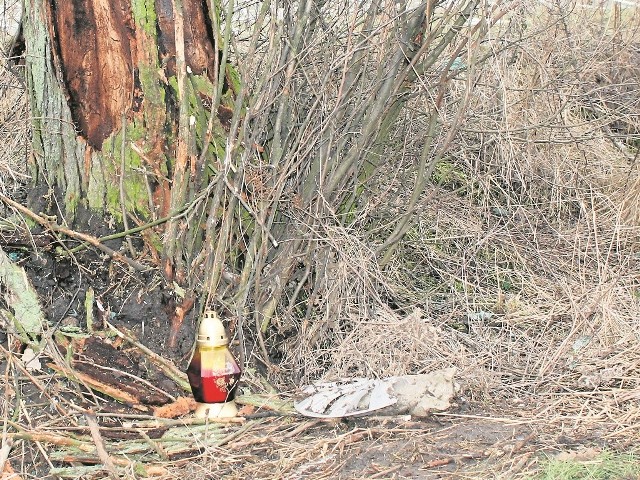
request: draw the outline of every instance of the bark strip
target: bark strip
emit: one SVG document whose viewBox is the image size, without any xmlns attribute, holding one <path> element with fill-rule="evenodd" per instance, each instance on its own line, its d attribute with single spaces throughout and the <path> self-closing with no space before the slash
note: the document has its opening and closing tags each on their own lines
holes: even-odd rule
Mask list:
<svg viewBox="0 0 640 480">
<path fill-rule="evenodd" d="M 129 110 L 131 106 L 134 78 L 132 59 L 136 50 L 135 31 L 129 3 L 125 0 L 50 0 L 50 30 L 64 83 L 72 116 L 77 129 L 91 147 L 100 151 L 104 140 L 120 127 L 122 112 Z"/>
</svg>

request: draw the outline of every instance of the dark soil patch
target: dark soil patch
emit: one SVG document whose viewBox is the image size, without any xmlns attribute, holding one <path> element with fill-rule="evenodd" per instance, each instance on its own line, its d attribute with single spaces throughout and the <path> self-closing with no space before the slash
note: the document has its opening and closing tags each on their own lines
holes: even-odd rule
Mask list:
<svg viewBox="0 0 640 480">
<path fill-rule="evenodd" d="M 168 283 L 145 252 L 145 246 L 133 240 L 136 252 L 129 257 L 149 266 L 148 271 L 138 272 L 116 258 L 78 242 L 35 227 L 31 232 L 20 226 L 10 231 L 0 230 L 0 246 L 13 262 L 23 268 L 39 299 L 45 318 L 42 336 L 42 349 L 38 349 L 42 369 L 38 371 L 57 387 L 51 394 L 48 387 L 38 382 L 34 391 L 39 399 L 24 405 L 43 417 L 60 414 L 64 417 L 76 407 L 98 414 L 121 415 L 153 415 L 155 408 L 192 395 L 181 384 L 180 372 L 185 372 L 194 346 L 200 308 L 197 302 L 192 302 L 189 309 L 184 308 L 185 301 L 174 284 Z M 26 347 L 13 341 L 8 345 L 8 335 L 0 330 L 0 344 L 9 348 L 3 351 L 9 357 L 23 353 Z M 85 224 L 94 225 L 90 232 L 96 238 L 109 233 L 103 221 L 84 218 Z M 115 239 L 102 241 L 103 245 L 123 255 L 129 255 L 126 242 Z M 175 322 L 179 310 L 186 312 L 179 323 Z M 51 410 L 50 406 L 58 400 L 63 407 Z M 171 361 L 176 368 L 163 364 L 164 359 Z M 140 344 L 156 354 L 145 353 Z M 0 307 L 10 309 L 1 299 Z M 27 372 L 27 383 L 32 380 Z"/>
<path fill-rule="evenodd" d="M 381 438 L 365 441 L 357 446 L 357 453 L 346 461 L 341 478 L 451 478 L 455 473 L 491 459 L 531 449 L 533 437 L 529 425 L 510 425 L 489 420 L 478 419 L 447 422 L 442 422 L 432 419 L 425 419 L 421 421 L 398 422 L 395 426 L 392 421 L 386 423 L 387 433 L 382 430 Z"/>
<path fill-rule="evenodd" d="M 174 348 L 168 348 L 171 323 L 177 305 L 182 301 L 173 290 L 167 287 L 161 275 L 153 267 L 147 272 L 134 272 L 126 265 L 111 258 L 107 255 L 87 249 L 71 254 L 66 251 L 78 246 L 79 242 L 67 242 L 63 245 L 49 233 L 38 233 L 30 236 L 16 232 L 10 235 L 4 235 L 0 240 L 3 249 L 15 262 L 24 268 L 38 295 L 47 320 L 47 334 L 53 335 L 57 331 L 87 332 L 87 312 L 85 308 L 88 290 L 92 288 L 95 299 L 92 308 L 95 329 L 102 330 L 104 319 L 118 327 L 123 327 L 131 331 L 139 341 L 152 350 L 174 361 L 180 368 L 185 367 L 194 341 L 197 321 L 197 305 L 188 312 L 177 334 Z M 116 251 L 122 246 L 121 241 L 109 241 L 109 247 Z"/>
</svg>

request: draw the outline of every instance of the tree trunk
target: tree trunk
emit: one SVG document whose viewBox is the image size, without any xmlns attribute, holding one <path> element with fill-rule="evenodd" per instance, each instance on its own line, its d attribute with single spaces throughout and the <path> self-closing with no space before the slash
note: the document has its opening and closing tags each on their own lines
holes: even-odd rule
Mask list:
<svg viewBox="0 0 640 480">
<path fill-rule="evenodd" d="M 26 0 L 24 20 L 27 78 L 34 126 L 33 139 L 34 151 L 32 169 L 34 186 L 30 200 L 32 210 L 56 215 L 59 223 L 90 233 L 104 224 L 117 225 L 126 232 L 140 232 L 152 257 L 163 270 L 169 286 L 175 282 L 189 290 L 183 306 L 193 304 L 192 293 L 196 280 L 188 270 L 203 240 L 197 217 L 205 214 L 204 203 L 194 204 L 194 199 L 204 191 L 221 164 L 218 154 L 224 150 L 234 99 L 234 72 L 224 65 L 221 70 L 217 13 L 209 10 L 214 3 L 191 0 Z M 130 242 L 130 255 L 137 255 Z M 193 206 L 190 218 L 185 210 Z M 191 229 L 192 217 L 198 225 Z"/>
<path fill-rule="evenodd" d="M 196 156 L 207 140 L 208 107 L 219 83 L 217 72 L 219 55 L 206 2 L 193 1 L 91 0 L 30 0 L 26 8 L 25 27 L 27 71 L 34 123 L 34 180 L 41 188 L 37 195 L 51 201 L 60 194 L 60 204 L 47 206 L 72 223 L 85 210 L 110 216 L 126 226 L 132 222 L 139 224 L 167 217 L 172 209 L 182 209 L 192 193 L 206 183 L 210 173 Z M 224 137 L 227 106 L 217 106 L 218 118 L 214 118 L 209 140 L 219 145 Z M 223 103 L 230 103 L 231 92 L 223 91 Z M 191 175 L 184 181 L 188 167 Z"/>
<path fill-rule="evenodd" d="M 195 144 L 202 147 L 206 124 L 203 119 L 202 101 L 209 102 L 218 81 L 216 44 L 206 3 L 192 0 L 176 3 L 177 15 L 171 1 L 120 0 L 115 2 L 104 0 L 30 0 L 26 8 L 25 31 L 29 88 L 35 124 L 34 138 L 37 181 L 64 192 L 63 215 L 71 220 L 79 208 L 103 211 L 121 219 L 123 214 L 145 218 L 167 215 L 171 194 L 167 177 L 176 165 L 177 145 L 193 149 Z M 181 132 L 180 117 L 181 107 L 198 122 Z M 181 86 L 188 67 L 190 77 Z M 147 187 L 151 188 L 153 203 L 149 200 Z"/>
</svg>

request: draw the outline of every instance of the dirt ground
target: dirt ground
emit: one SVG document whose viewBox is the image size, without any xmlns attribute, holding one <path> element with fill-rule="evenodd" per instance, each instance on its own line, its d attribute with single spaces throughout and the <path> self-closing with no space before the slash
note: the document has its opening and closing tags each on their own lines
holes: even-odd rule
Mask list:
<svg viewBox="0 0 640 480">
<path fill-rule="evenodd" d="M 446 478 L 526 478 L 542 461 L 560 451 L 583 451 L 588 448 L 600 451 L 610 445 L 597 431 L 586 431 L 567 425 L 549 424 L 535 397 L 514 401 L 498 397 L 493 404 L 470 401 L 463 390 L 449 411 L 422 419 L 405 416 L 356 418 L 329 421 L 306 418 L 273 405 L 268 383 L 257 371 L 249 372 L 242 387 L 243 422 L 208 426 L 217 429 L 203 433 L 201 425 L 187 426 L 191 420 L 155 419 L 155 409 L 189 394 L 158 368 L 157 360 L 144 355 L 135 344 L 109 336 L 100 317 L 163 357 L 172 360 L 179 370 L 185 370 L 194 336 L 194 315 L 188 315 L 180 330 L 178 349 L 167 349 L 168 321 L 176 301 L 166 295 L 154 274 L 138 276 L 130 274 L 124 267 L 87 251 L 76 253 L 73 261 L 56 254 L 56 240 L 42 234 L 29 239 L 17 236 L 3 239 L 6 252 L 26 269 L 52 323 L 47 328 L 73 373 L 65 372 L 64 363 L 50 354 L 41 357 L 42 369 L 19 371 L 12 389 L 5 392 L 8 400 L 20 399 L 19 408 L 12 411 L 18 431 L 12 438 L 17 444 L 7 465 L 27 478 L 105 478 L 117 471 L 126 478 L 137 478 L 136 468 L 147 475 L 170 479 L 189 471 L 196 478 L 209 478 L 213 471 L 217 478 L 341 478 L 345 479 L 370 478 L 419 479 Z M 94 334 L 87 337 L 85 302 L 89 287 L 96 293 Z M 10 373 L 22 351 L 6 351 L 0 370 Z M 103 464 L 96 442 L 114 459 L 116 465 Z M 185 427 L 189 433 L 176 444 L 166 439 Z M 91 437 L 87 417 L 94 418 L 100 435 Z M 115 402 L 109 388 L 130 396 Z M 290 402 L 296 391 L 284 392 L 278 398 Z M 36 254 L 30 247 L 30 241 L 39 246 Z"/>
<path fill-rule="evenodd" d="M 210 478 L 206 472 L 215 472 L 218 478 L 392 478 L 403 479 L 440 478 L 494 478 L 519 474 L 524 476 L 555 451 L 603 448 L 607 445 L 595 432 L 584 432 L 566 425 L 549 425 L 533 397 L 515 404 L 504 398 L 496 398 L 495 405 L 470 401 L 463 390 L 450 411 L 425 418 L 397 417 L 374 417 L 326 421 L 306 418 L 274 405 L 270 386 L 261 373 L 251 370 L 246 376 L 239 401 L 245 404 L 243 422 L 224 425 L 209 434 L 200 430 L 204 425 L 184 426 L 191 421 L 187 410 L 187 420 L 155 419 L 156 408 L 190 396 L 177 382 L 159 368 L 159 359 L 143 354 L 140 344 L 173 363 L 180 371 L 186 368 L 194 339 L 195 311 L 187 315 L 179 331 L 178 349 L 166 349 L 171 314 L 176 301 L 163 290 L 155 273 L 134 275 L 121 265 L 85 249 L 71 258 L 60 255 L 60 244 L 47 234 L 36 234 L 30 238 L 18 234 L 2 239 L 5 252 L 25 269 L 42 302 L 49 324 L 46 331 L 67 363 L 48 350 L 40 359 L 41 367 L 34 369 L 17 366 L 24 349 L 4 350 L 5 360 L 0 368 L 6 375 L 15 370 L 16 382 L 4 393 L 10 405 L 20 405 L 12 410 L 18 432 L 11 437 L 15 443 L 8 465 L 28 478 L 104 478 L 116 471 L 128 478 L 136 478 L 135 468 L 166 479 L 192 470 L 196 478 Z M 87 335 L 85 302 L 89 288 L 95 293 L 93 335 Z M 194 429 L 178 443 L 162 443 L 174 429 Z M 98 443 L 116 460 L 115 466 L 102 465 Z M 108 334 L 107 323 L 140 343 L 133 343 Z M 278 395 L 286 404 L 297 394 L 295 390 Z M 88 417 L 95 418 L 98 436 L 91 436 Z"/>
<path fill-rule="evenodd" d="M 170 333 L 171 319 L 179 299 L 165 288 L 158 272 L 153 270 L 140 274 L 132 274 L 126 266 L 86 249 L 72 255 L 62 254 L 64 248 L 73 248 L 78 242 L 64 245 L 49 233 L 36 233 L 31 235 L 24 231 L 17 231 L 11 236 L 3 235 L 3 250 L 25 269 L 42 303 L 46 317 L 51 323 L 50 328 L 75 326 L 79 328 L 86 314 L 85 304 L 87 291 L 91 287 L 97 300 L 94 308 L 96 316 L 106 316 L 115 324 L 131 329 L 144 344 L 176 361 L 183 366 L 188 359 L 195 338 L 196 310 L 192 309 L 186 316 L 179 329 L 175 348 L 165 349 Z M 108 247 L 117 251 L 123 243 L 117 239 L 105 243 Z M 95 230 L 100 236 L 100 227 Z"/>
</svg>

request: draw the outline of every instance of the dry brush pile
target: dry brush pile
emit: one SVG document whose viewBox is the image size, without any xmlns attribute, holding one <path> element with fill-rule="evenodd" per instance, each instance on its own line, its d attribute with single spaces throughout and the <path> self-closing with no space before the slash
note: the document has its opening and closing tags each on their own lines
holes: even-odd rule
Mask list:
<svg viewBox="0 0 640 480">
<path fill-rule="evenodd" d="M 547 421 L 567 422 L 586 429 L 599 425 L 607 430 L 607 438 L 637 436 L 640 392 L 639 308 L 640 304 L 639 275 L 638 171 L 640 42 L 637 10 L 567 4 L 548 6 L 529 5 L 483 45 L 497 53 L 511 40 L 519 46 L 496 55 L 484 67 L 482 77 L 476 82 L 463 125 L 447 153 L 436 165 L 415 222 L 384 271 L 388 285 L 406 311 L 421 309 L 404 317 L 381 311 L 377 320 L 362 322 L 346 335 L 332 361 L 339 374 L 348 372 L 339 361 L 357 356 L 364 366 L 359 373 L 427 370 L 433 366 L 458 365 L 466 394 L 480 400 L 503 398 L 517 405 L 535 405 L 534 414 Z M 418 143 L 420 125 L 407 128 L 405 136 Z M 404 211 L 400 202 L 388 213 L 391 217 Z M 461 80 L 451 96 L 466 94 Z"/>
<path fill-rule="evenodd" d="M 536 405 L 535 414 L 544 420 L 571 421 L 586 428 L 597 421 L 610 430 L 611 437 L 637 434 L 640 356 L 637 349 L 640 294 L 638 280 L 638 90 L 639 26 L 635 9 L 571 3 L 542 4 L 519 4 L 463 53 L 450 49 L 443 63 L 415 81 L 414 96 L 394 126 L 386 144 L 375 152 L 383 157 L 361 197 L 348 222 L 318 217 L 307 226 L 317 244 L 330 249 L 330 261 L 317 270 L 314 314 L 296 321 L 294 305 L 275 314 L 270 332 L 284 358 L 280 364 L 285 372 L 294 371 L 300 379 L 354 375 L 380 376 L 423 371 L 450 365 L 458 366 L 466 397 L 483 401 L 501 398 L 519 405 Z M 400 217 L 412 216 L 405 237 L 389 255 L 385 249 Z M 429 182 L 414 205 L 411 194 L 419 188 L 422 174 Z M 438 129 L 429 124 L 433 105 L 438 105 Z M 423 171 L 418 170 L 426 141 L 431 141 Z M 453 74 L 440 93 L 443 68 Z M 332 97 L 325 92 L 330 113 Z"/>
</svg>

